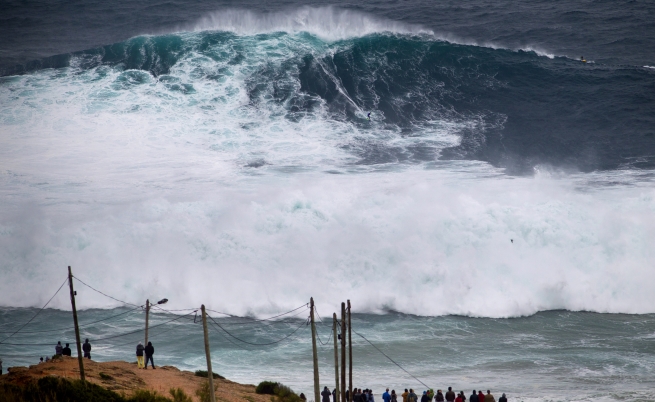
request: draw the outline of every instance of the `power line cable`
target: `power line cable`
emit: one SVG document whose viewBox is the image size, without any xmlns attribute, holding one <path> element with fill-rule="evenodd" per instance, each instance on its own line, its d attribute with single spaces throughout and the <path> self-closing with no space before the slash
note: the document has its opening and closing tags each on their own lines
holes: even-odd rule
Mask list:
<svg viewBox="0 0 655 402">
<path fill-rule="evenodd" d="M 38 316 L 41 311 L 43 311 L 56 295 L 57 295 L 68 279 L 67 277 L 66 279 L 57 290 L 44 306 L 36 312 L 32 318 L 7 337 L 0 341 L 0 344 L 4 344 L 6 340 L 12 337 L 31 322 Z"/>
<path fill-rule="evenodd" d="M 263 319 L 258 319 L 247 317 L 242 317 L 210 309 L 205 310 L 220 314 L 229 316 L 230 317 L 239 319 L 250 320 L 249 323 L 259 322 L 264 321 L 272 320 L 279 317 L 289 314 L 298 310 L 304 307 L 308 307 L 308 303 L 306 303 L 292 310 L 270 317 Z"/>
<path fill-rule="evenodd" d="M 243 340 L 233 335 L 225 329 L 219 324 L 210 316 L 208 316 L 213 322 L 227 334 L 233 338 L 247 344 L 255 346 L 267 346 L 279 343 L 287 339 L 296 333 L 303 325 L 307 326 L 307 320 L 304 321 L 292 332 L 279 340 L 267 343 L 255 343 Z"/>
<path fill-rule="evenodd" d="M 128 335 L 143 331 L 143 329 L 138 329 L 140 330 L 137 330 L 121 334 L 102 338 L 93 339 L 94 342 L 102 341 L 105 340 L 112 339 Z M 179 320 L 193 313 L 193 312 L 188 314 L 179 316 L 178 317 L 173 319 L 156 325 L 150 326 L 149 325 L 149 329 L 156 328 L 163 325 Z"/>
<path fill-rule="evenodd" d="M 80 328 L 95 324 L 101 322 L 105 321 L 127 314 L 136 310 L 144 306 L 140 306 L 138 307 L 119 314 L 109 317 L 92 322 L 79 325 Z M 32 331 L 22 331 L 21 334 L 42 333 L 53 332 L 69 330 L 74 330 L 74 327 L 68 327 L 66 328 L 61 328 L 44 330 Z M 4 331 L 5 332 L 11 332 L 9 331 Z M 3 331 L 0 332 L 1 334 Z"/>
<path fill-rule="evenodd" d="M 351 329 L 352 331 L 353 332 L 362 338 L 393 363 L 406 373 L 423 385 L 428 389 L 430 389 L 430 387 L 424 383 L 412 374 L 405 369 L 386 354 L 371 342 L 365 337 L 357 332 Z"/>
<path fill-rule="evenodd" d="M 93 339 L 95 338 L 89 338 L 94 342 L 102 341 L 116 338 L 124 336 L 133 334 L 144 330 L 140 329 L 138 330 L 132 331 L 116 335 L 108 336 L 108 337 Z M 53 343 L 5 343 L 5 345 L 20 346 L 51 346 Z M 193 313 L 188 313 L 190 314 L 183 315 L 171 320 L 155 325 L 149 327 L 149 329 L 155 328 L 186 317 Z M 88 338 L 86 335 L 85 338 Z"/>
<path fill-rule="evenodd" d="M 104 293 L 100 291 L 89 285 L 77 277 L 73 276 L 75 279 L 84 285 L 97 292 L 107 297 L 124 304 L 130 305 L 136 307 L 142 307 L 135 304 L 124 301 L 111 296 Z"/>
</svg>

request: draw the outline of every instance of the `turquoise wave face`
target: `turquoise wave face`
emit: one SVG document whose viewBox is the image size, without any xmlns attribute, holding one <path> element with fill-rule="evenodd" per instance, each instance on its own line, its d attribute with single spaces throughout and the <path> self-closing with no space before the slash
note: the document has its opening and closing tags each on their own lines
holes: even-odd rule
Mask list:
<svg viewBox="0 0 655 402">
<path fill-rule="evenodd" d="M 655 145 L 652 128 L 655 124 L 647 106 L 653 102 L 655 78 L 651 70 L 640 67 L 595 65 L 559 57 L 541 56 L 535 53 L 455 44 L 435 39 L 428 35 L 370 34 L 364 37 L 327 41 L 307 33 L 290 34 L 282 32 L 245 36 L 224 31 L 133 38 L 117 44 L 40 61 L 32 67 L 56 67 L 73 66 L 81 71 L 94 72 L 107 68 L 122 73 L 113 86 L 114 90 L 126 90 L 135 85 L 159 82 L 170 91 L 192 94 L 196 86 L 214 86 L 219 94 L 230 79 L 243 79 L 240 97 L 262 115 L 272 114 L 296 123 L 308 117 L 324 116 L 327 124 L 346 125 L 348 130 L 360 130 L 363 138 L 345 140 L 339 147 L 349 155 L 348 162 L 372 166 L 391 163 L 422 163 L 442 159 L 468 159 L 488 161 L 513 173 L 532 173 L 540 165 L 586 171 L 631 167 L 652 168 Z M 219 97 L 202 100 L 204 108 L 217 107 L 228 98 Z M 434 132 L 447 132 L 458 140 L 445 140 Z M 414 138 L 405 145 L 395 143 L 397 139 Z M 129 70 L 143 71 L 144 75 Z"/>
</svg>

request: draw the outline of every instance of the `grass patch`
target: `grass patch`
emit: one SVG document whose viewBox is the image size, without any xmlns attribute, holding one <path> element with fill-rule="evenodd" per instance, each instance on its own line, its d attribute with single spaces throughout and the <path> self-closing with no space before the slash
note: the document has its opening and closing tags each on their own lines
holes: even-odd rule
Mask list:
<svg viewBox="0 0 655 402">
<path fill-rule="evenodd" d="M 186 394 L 181 388 L 172 388 L 169 390 L 169 394 L 171 395 L 173 402 L 193 402 L 192 398 L 187 395 Z"/>
<path fill-rule="evenodd" d="M 256 394 L 269 394 L 274 396 L 270 399 L 273 401 L 280 402 L 302 402 L 301 398 L 289 387 L 283 384 L 276 382 L 266 381 L 262 381 L 256 388 Z"/>
<path fill-rule="evenodd" d="M 110 381 L 108 380 L 115 380 L 113 379 L 115 378 L 110 375 L 106 374 L 100 371 L 99 376 L 102 380 Z"/>
<path fill-rule="evenodd" d="M 196 371 L 195 372 L 195 376 L 206 378 L 208 378 L 208 371 L 206 370 L 198 370 Z M 212 373 L 213 378 L 216 379 L 224 379 L 226 378 L 216 373 Z"/>
</svg>

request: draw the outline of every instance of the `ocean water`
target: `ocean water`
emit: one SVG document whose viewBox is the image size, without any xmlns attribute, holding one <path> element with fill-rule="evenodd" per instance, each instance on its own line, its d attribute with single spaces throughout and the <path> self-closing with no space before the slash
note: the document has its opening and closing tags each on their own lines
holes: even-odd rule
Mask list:
<svg viewBox="0 0 655 402">
<path fill-rule="evenodd" d="M 353 302 L 354 328 L 419 379 L 434 388 L 490 389 L 516 400 L 654 400 L 655 253 L 655 5 L 651 2 L 486 2 L 379 1 L 320 3 L 308 1 L 259 2 L 113 2 L 2 2 L 0 10 L 0 128 L 0 354 L 5 366 L 30 364 L 53 351 L 55 340 L 73 341 L 66 285 L 28 326 L 4 340 L 45 305 L 66 278 L 68 265 L 82 282 L 76 284 L 83 336 L 91 338 L 97 360 L 131 359 L 144 319 L 140 306 L 146 298 L 171 300 L 152 320 L 157 362 L 189 369 L 203 368 L 202 332 L 192 311 L 202 305 L 234 316 L 212 313 L 234 338 L 214 326 L 212 342 L 216 371 L 239 382 L 275 379 L 311 395 L 311 346 L 304 308 L 294 317 L 252 322 L 304 305 L 313 296 L 325 324 L 318 327 L 327 343 L 331 315 L 346 298 Z M 360 338 L 354 337 L 355 386 L 372 389 L 423 387 Z M 333 378 L 331 348 L 321 345 L 321 383 Z M 275 341 L 297 330 L 287 341 L 267 346 L 248 345 Z"/>
</svg>

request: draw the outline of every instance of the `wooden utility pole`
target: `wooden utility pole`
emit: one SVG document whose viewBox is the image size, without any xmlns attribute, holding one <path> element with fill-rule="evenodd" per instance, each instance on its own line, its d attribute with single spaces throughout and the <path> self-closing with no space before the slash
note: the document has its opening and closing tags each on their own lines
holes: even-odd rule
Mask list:
<svg viewBox="0 0 655 402">
<path fill-rule="evenodd" d="M 146 302 L 146 307 L 145 312 L 146 310 L 145 327 L 145 339 L 144 346 L 147 346 L 148 342 L 148 334 L 149 320 L 149 316 L 150 306 L 149 299 L 147 299 Z"/>
<path fill-rule="evenodd" d="M 206 355 L 207 369 L 209 385 L 210 401 L 215 402 L 215 393 L 213 381 L 213 375 L 211 361 L 209 341 L 207 323 L 205 305 L 204 307 L 204 303 L 201 307 L 202 313 L 202 317 L 204 336 L 204 343 Z"/>
<path fill-rule="evenodd" d="M 80 335 L 76 308 L 75 297 L 75 293 L 73 285 L 73 277 L 70 265 L 68 267 L 68 274 L 70 293 L 74 323 L 76 339 L 76 344 L 78 356 L 78 360 L 80 373 L 80 378 L 84 383 L 85 379 L 83 356 L 81 346 Z"/>
<path fill-rule="evenodd" d="M 337 328 L 338 322 L 336 313 L 333 313 L 333 327 L 334 349 L 334 356 L 335 372 L 336 394 L 334 400 L 336 402 L 340 400 L 340 394 L 339 371 L 338 351 L 337 338 Z"/>
<path fill-rule="evenodd" d="M 314 386 L 315 402 L 320 402 L 320 385 L 319 380 L 318 361 L 317 352 L 316 333 L 314 313 L 314 303 L 313 298 L 310 298 L 310 308 L 311 328 L 312 336 L 313 358 L 314 382 Z"/>
<path fill-rule="evenodd" d="M 341 344 L 342 348 L 341 361 L 341 384 L 342 402 L 346 402 L 346 335 L 346 330 L 345 303 L 342 302 L 341 307 Z"/>
<path fill-rule="evenodd" d="M 348 339 L 349 359 L 348 357 L 349 365 L 349 402 L 353 402 L 353 394 L 352 383 L 353 379 L 352 374 L 353 363 L 352 356 L 352 348 L 351 325 L 351 305 L 350 300 L 347 300 L 348 320 L 347 324 L 348 330 Z"/>
</svg>

